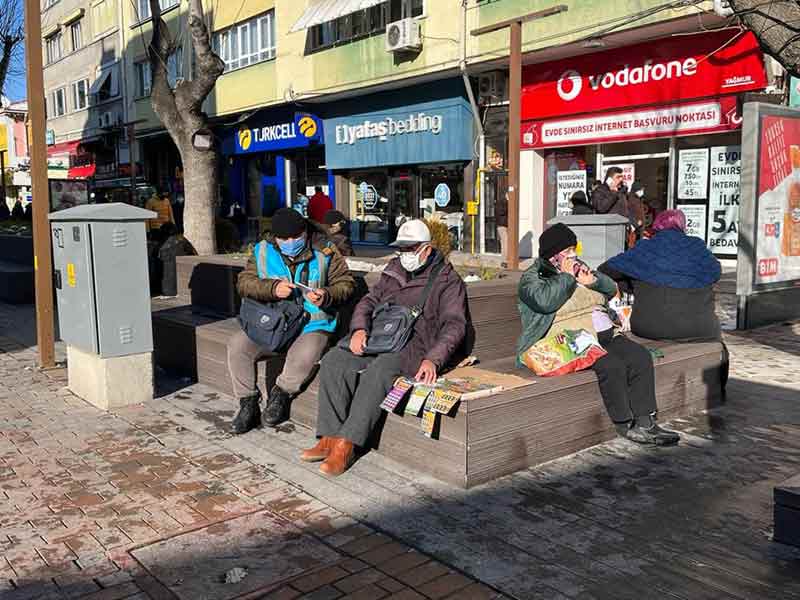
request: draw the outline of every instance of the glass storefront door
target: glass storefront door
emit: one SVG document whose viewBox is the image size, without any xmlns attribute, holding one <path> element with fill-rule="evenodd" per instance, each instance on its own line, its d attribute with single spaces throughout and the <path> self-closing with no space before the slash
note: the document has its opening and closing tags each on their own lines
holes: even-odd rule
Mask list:
<svg viewBox="0 0 800 600">
<path fill-rule="evenodd" d="M 389 216 L 388 231 L 389 237 L 388 242 L 391 243 L 396 237 L 397 230 L 407 220 L 416 218 L 418 209 L 418 202 L 415 193 L 415 181 L 413 176 L 409 175 L 391 178 L 389 201 Z"/>
</svg>

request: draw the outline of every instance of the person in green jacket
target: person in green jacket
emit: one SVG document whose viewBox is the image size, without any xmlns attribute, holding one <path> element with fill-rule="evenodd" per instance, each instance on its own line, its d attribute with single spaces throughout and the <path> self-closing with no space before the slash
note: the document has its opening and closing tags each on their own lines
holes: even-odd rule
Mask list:
<svg viewBox="0 0 800 600">
<path fill-rule="evenodd" d="M 518 307 L 522 318 L 522 331 L 517 348 L 517 364 L 523 366 L 522 357 L 529 348 L 544 337 L 568 330 L 585 330 L 595 335 L 607 353 L 590 367 L 595 371 L 605 407 L 620 436 L 639 443 L 654 445 L 674 445 L 680 440 L 678 434 L 661 428 L 656 422 L 655 378 L 652 357 L 647 349 L 624 336 L 616 329 L 607 302 L 617 294 L 616 283 L 606 275 L 591 270 L 576 257 L 577 237 L 567 226 L 559 223 L 545 230 L 539 240 L 539 258 L 523 275 L 520 282 Z"/>
</svg>

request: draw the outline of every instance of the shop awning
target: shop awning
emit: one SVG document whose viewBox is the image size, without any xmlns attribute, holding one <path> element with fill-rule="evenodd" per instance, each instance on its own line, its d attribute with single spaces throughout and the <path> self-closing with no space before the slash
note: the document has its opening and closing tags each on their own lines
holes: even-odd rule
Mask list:
<svg viewBox="0 0 800 600">
<path fill-rule="evenodd" d="M 117 70 L 117 63 L 111 66 L 103 68 L 93 83 L 90 88 L 89 93 L 93 95 L 99 93 L 102 88 L 110 78 L 109 93 L 110 98 L 116 97 L 119 93 L 119 86 Z"/>
<path fill-rule="evenodd" d="M 360 11 L 382 3 L 386 0 L 315 0 L 306 10 L 301 17 L 294 25 L 289 33 L 300 31 L 327 22 L 332 21 L 340 17 Z"/>
<path fill-rule="evenodd" d="M 83 179 L 88 178 L 94 176 L 96 169 L 96 165 L 93 163 L 87 165 L 72 167 L 68 170 L 68 175 L 67 175 L 69 179 Z"/>
</svg>

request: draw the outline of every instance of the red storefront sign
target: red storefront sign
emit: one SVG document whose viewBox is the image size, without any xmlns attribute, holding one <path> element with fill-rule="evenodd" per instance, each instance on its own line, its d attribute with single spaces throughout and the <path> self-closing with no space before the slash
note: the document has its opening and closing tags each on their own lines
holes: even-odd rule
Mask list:
<svg viewBox="0 0 800 600">
<path fill-rule="evenodd" d="M 674 103 L 760 89 L 767 85 L 762 55 L 755 37 L 751 32 L 737 29 L 727 29 L 722 31 L 659 39 L 652 42 L 526 67 L 523 74 L 521 117 L 523 121 L 538 120 L 584 113 L 593 113 L 627 107 Z"/>
<path fill-rule="evenodd" d="M 521 125 L 522 148 L 560 147 L 674 136 L 731 131 L 739 129 L 742 121 L 741 116 L 737 114 L 737 97 L 732 95 L 689 102 L 606 112 L 595 114 L 574 116 L 569 118 L 527 122 Z"/>
</svg>

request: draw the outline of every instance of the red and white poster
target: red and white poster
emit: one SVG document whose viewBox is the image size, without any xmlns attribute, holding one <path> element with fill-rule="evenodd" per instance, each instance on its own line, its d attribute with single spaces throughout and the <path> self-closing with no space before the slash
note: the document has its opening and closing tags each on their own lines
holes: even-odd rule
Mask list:
<svg viewBox="0 0 800 600">
<path fill-rule="evenodd" d="M 757 40 L 751 32 L 736 28 L 699 34 L 669 37 L 649 42 L 526 67 L 523 73 L 523 81 L 521 116 L 523 121 L 540 120 L 584 113 L 595 113 L 626 107 L 666 104 L 762 89 L 767 85 L 762 55 Z"/>
<path fill-rule="evenodd" d="M 783 282 L 800 279 L 800 114 L 796 117 L 766 115 L 762 116 L 760 134 L 756 218 L 756 284 Z"/>
<path fill-rule="evenodd" d="M 632 111 L 628 110 L 577 117 L 522 123 L 522 148 L 564 147 L 569 146 L 684 135 L 733 131 L 740 128 L 742 120 L 737 111 L 737 101 L 735 96 L 725 96 L 700 102 L 680 104 Z"/>
</svg>

